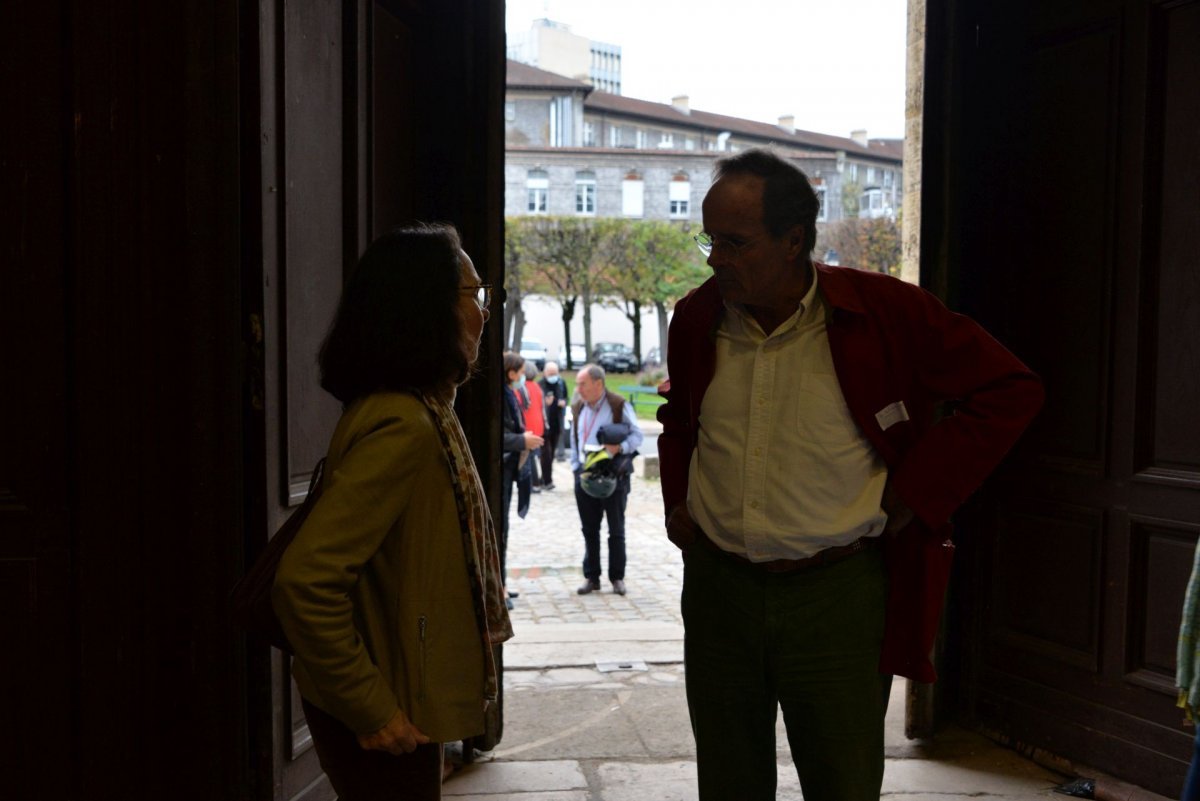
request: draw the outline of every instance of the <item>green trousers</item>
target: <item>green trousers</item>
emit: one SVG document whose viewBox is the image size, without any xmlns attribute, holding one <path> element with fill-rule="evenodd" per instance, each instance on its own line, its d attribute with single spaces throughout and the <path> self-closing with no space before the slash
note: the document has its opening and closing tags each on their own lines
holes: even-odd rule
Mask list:
<svg viewBox="0 0 1200 801">
<path fill-rule="evenodd" d="M 782 708 L 792 755 L 806 801 L 878 801 L 883 773 L 883 726 L 891 678 L 878 672 L 885 613 L 886 579 L 882 551 L 873 547 L 837 563 L 791 574 L 767 574 L 696 545 L 686 554 L 682 603 L 688 704 L 697 750 L 700 801 L 765 801 L 776 798 L 776 714 Z"/>
</svg>

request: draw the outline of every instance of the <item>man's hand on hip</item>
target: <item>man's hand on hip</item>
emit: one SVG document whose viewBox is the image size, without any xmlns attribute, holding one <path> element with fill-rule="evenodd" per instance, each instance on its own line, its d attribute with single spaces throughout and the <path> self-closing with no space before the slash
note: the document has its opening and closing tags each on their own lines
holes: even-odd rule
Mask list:
<svg viewBox="0 0 1200 801">
<path fill-rule="evenodd" d="M 669 540 L 681 550 L 686 552 L 695 542 L 700 532 L 699 528 L 688 512 L 686 502 L 682 502 L 675 505 L 666 516 L 666 527 Z"/>
<path fill-rule="evenodd" d="M 906 527 L 913 521 L 915 514 L 903 501 L 895 491 L 889 479 L 885 486 L 881 506 L 888 518 L 885 526 L 884 533 L 894 535 Z"/>
</svg>

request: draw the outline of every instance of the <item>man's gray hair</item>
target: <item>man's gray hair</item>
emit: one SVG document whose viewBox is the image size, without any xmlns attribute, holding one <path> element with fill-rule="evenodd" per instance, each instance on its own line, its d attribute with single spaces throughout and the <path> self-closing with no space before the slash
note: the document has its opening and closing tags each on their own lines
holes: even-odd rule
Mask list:
<svg viewBox="0 0 1200 801">
<path fill-rule="evenodd" d="M 585 373 L 594 380 L 605 382 L 606 374 L 604 368 L 596 364 L 588 364 L 580 369 L 580 372 Z"/>
<path fill-rule="evenodd" d="M 524 371 L 527 381 L 532 381 L 537 374 L 537 369 L 535 363 L 531 360 L 526 360 L 524 367 Z"/>
</svg>

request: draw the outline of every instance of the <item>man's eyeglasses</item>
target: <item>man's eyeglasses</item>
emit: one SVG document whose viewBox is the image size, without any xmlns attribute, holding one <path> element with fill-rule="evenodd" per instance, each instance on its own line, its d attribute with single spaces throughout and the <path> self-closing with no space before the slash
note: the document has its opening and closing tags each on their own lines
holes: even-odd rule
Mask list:
<svg viewBox="0 0 1200 801">
<path fill-rule="evenodd" d="M 459 291 L 471 293 L 480 308 L 486 308 L 492 303 L 494 285 L 489 283 L 476 285 L 459 287 Z"/>
<path fill-rule="evenodd" d="M 714 237 L 706 232 L 701 232 L 693 237 L 699 250 L 707 257 L 715 251 L 724 250 L 729 257 L 737 258 L 741 256 L 745 249 L 759 241 L 761 237 L 746 241 L 732 240 Z"/>
</svg>

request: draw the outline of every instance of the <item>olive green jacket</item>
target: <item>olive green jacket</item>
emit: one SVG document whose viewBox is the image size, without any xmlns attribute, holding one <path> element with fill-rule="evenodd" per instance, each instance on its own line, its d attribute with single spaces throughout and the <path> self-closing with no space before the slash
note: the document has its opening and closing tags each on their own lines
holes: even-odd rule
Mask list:
<svg viewBox="0 0 1200 801">
<path fill-rule="evenodd" d="M 360 734 L 379 730 L 400 707 L 420 730 L 439 743 L 476 735 L 484 730 L 485 665 L 482 642 L 475 616 L 454 492 L 446 459 L 433 416 L 419 399 L 406 393 L 377 393 L 358 400 L 346 409 L 329 444 L 322 495 L 281 561 L 273 589 L 272 601 L 295 652 L 293 673 L 303 697 Z"/>
</svg>

